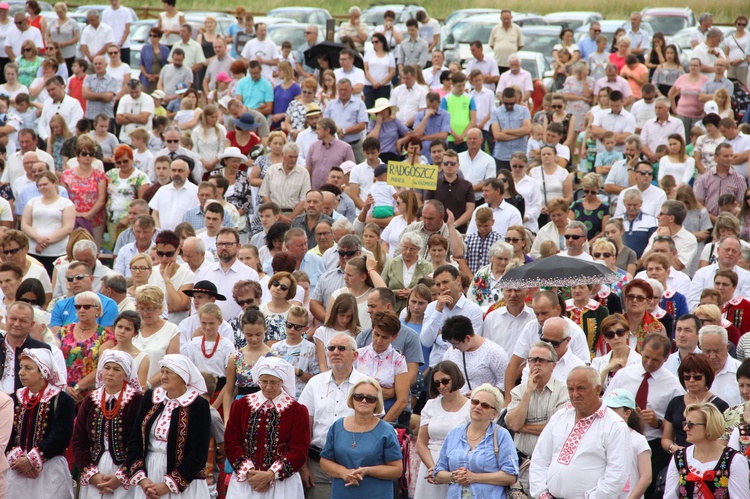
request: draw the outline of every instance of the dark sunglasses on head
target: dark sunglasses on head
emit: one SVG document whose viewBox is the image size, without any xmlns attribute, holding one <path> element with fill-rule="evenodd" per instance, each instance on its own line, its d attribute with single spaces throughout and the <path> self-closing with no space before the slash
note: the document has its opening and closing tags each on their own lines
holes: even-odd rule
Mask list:
<svg viewBox="0 0 750 499">
<path fill-rule="evenodd" d="M 479 401 L 478 399 L 471 399 L 471 405 L 474 406 L 481 406 L 482 409 L 487 410 L 491 409 L 495 409 L 495 407 L 490 404 L 486 402 Z"/>
<path fill-rule="evenodd" d="M 326 347 L 329 352 L 333 352 L 336 350 L 338 350 L 340 352 L 346 351 L 347 349 L 347 347 L 343 345 L 330 345 Z"/>
<path fill-rule="evenodd" d="M 615 336 L 622 337 L 628 334 L 628 330 L 624 329 L 619 329 L 612 331 L 613 330 L 607 331 L 602 333 L 606 339 L 613 339 Z"/>
<path fill-rule="evenodd" d="M 565 339 L 559 341 L 548 339 L 543 336 L 539 339 L 542 341 L 550 344 L 554 347 L 558 347 L 562 344 L 570 338 L 563 338 Z"/>
<path fill-rule="evenodd" d="M 176 252 L 177 251 L 159 251 L 157 250 L 156 252 L 157 256 L 162 257 L 166 256 L 166 257 L 170 258 L 174 256 Z"/>
<path fill-rule="evenodd" d="M 287 321 L 286 324 L 286 328 L 293 329 L 296 331 L 300 331 L 304 329 L 306 325 L 295 324 Z"/>
<path fill-rule="evenodd" d="M 377 397 L 376 397 L 372 395 L 367 395 L 359 393 L 356 393 L 352 396 L 355 401 L 360 402 L 365 401 L 369 404 L 374 404 L 378 401 Z"/>
<path fill-rule="evenodd" d="M 237 300 L 236 302 L 240 307 L 244 307 L 246 304 L 249 305 L 254 303 L 255 302 L 255 298 L 250 298 L 252 299 L 241 300 Z"/>
<path fill-rule="evenodd" d="M 78 274 L 74 276 L 70 276 L 66 277 L 67 281 L 70 283 L 71 283 L 75 280 L 76 280 L 80 281 L 89 276 L 86 274 Z"/>
<path fill-rule="evenodd" d="M 583 235 L 577 235 L 569 234 L 565 234 L 564 237 L 565 239 L 569 239 L 578 240 L 584 237 Z"/>
<path fill-rule="evenodd" d="M 337 253 L 342 257 L 351 257 L 357 254 L 359 250 L 347 250 L 349 251 L 341 250 L 337 250 Z"/>
<path fill-rule="evenodd" d="M 21 247 L 17 248 L 8 250 L 4 250 L 1 252 L 5 255 L 12 255 L 22 251 L 22 248 Z"/>
<path fill-rule="evenodd" d="M 287 291 L 289 288 L 289 286 L 282 284 L 279 281 L 275 280 L 272 282 L 272 286 L 274 287 L 278 287 L 283 291 Z"/>
<path fill-rule="evenodd" d="M 704 374 L 684 374 L 683 376 L 683 380 L 687 381 L 692 380 L 699 381 L 704 379 Z"/>
<path fill-rule="evenodd" d="M 451 382 L 451 378 L 445 378 L 438 380 L 434 380 L 433 383 L 436 388 L 439 388 L 440 385 L 446 386 Z"/>
<path fill-rule="evenodd" d="M 608 258 L 614 255 L 611 254 L 613 253 L 605 252 L 596 252 L 598 253 L 594 253 L 593 256 L 595 258 Z"/>
<path fill-rule="evenodd" d="M 82 310 L 80 309 L 89 310 L 94 307 L 95 307 L 95 305 L 89 304 L 75 304 L 74 307 L 77 310 Z"/>
</svg>

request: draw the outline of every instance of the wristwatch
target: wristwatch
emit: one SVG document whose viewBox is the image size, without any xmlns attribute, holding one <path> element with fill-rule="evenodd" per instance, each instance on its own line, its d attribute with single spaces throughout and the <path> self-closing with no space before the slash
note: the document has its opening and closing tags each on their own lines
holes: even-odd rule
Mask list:
<svg viewBox="0 0 750 499">
<path fill-rule="evenodd" d="M 299 368 L 297 368 L 295 373 L 297 377 L 301 377 L 303 375 L 303 371 Z"/>
<path fill-rule="evenodd" d="M 661 429 L 663 427 L 664 423 L 662 419 L 658 419 L 657 422 L 657 429 Z"/>
</svg>

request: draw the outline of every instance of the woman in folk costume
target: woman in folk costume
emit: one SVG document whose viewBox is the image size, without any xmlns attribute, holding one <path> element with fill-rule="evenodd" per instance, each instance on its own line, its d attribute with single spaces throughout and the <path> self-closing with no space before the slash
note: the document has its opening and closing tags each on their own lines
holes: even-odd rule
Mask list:
<svg viewBox="0 0 750 499">
<path fill-rule="evenodd" d="M 59 368 L 48 349 L 24 349 L 20 357 L 20 368 L 19 377 L 23 386 L 13 396 L 15 407 L 12 432 L 6 455 L 10 466 L 7 477 L 7 497 L 12 498 L 28 497 L 33 498 L 69 499 L 73 497 L 72 481 L 64 454 L 72 435 L 75 406 L 73 399 L 65 392 L 64 374 Z"/>
<path fill-rule="evenodd" d="M 306 460 L 310 442 L 309 419 L 307 409 L 294 400 L 295 386 L 294 367 L 283 359 L 263 356 L 252 369 L 253 379 L 258 380 L 261 391 L 237 399 L 232 406 L 225 432 L 225 453 L 234 470 L 227 492 L 227 499 L 248 498 L 276 498 L 281 499 L 302 497 L 304 493 L 301 479 L 298 472 Z"/>
<path fill-rule="evenodd" d="M 137 373 L 133 366 L 133 357 L 125 352 L 109 350 L 102 354 L 97 368 L 96 387 L 82 402 L 75 423 L 72 445 L 72 450 L 77 467 L 80 471 L 81 498 L 96 499 L 102 498 L 127 499 L 134 497 L 134 489 L 130 488 L 130 474 L 127 459 L 127 445 L 143 397 Z"/>
<path fill-rule="evenodd" d="M 194 364 L 181 354 L 167 354 L 159 361 L 161 386 L 145 392 L 136 420 L 140 425 L 131 433 L 128 448 L 128 459 L 131 469 L 131 485 L 136 486 L 134 497 L 140 499 L 161 497 L 169 499 L 204 499 L 210 496 L 205 479 L 205 468 L 208 456 L 211 420 L 209 403 L 202 395 L 206 390 L 204 379 Z"/>
<path fill-rule="evenodd" d="M 609 347 L 601 335 L 600 327 L 601 323 L 610 313 L 607 308 L 591 297 L 593 285 L 580 284 L 571 287 L 572 298 L 566 300 L 566 310 L 568 317 L 582 328 L 587 338 L 587 342 L 592 358 L 603 355 L 609 351 Z"/>
</svg>

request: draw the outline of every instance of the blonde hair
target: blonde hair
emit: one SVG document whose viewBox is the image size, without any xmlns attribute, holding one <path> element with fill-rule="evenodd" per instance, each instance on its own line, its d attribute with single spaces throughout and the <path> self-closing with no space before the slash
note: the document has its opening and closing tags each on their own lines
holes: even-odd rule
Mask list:
<svg viewBox="0 0 750 499">
<path fill-rule="evenodd" d="M 502 408 L 504 404 L 504 399 L 500 391 L 494 386 L 488 383 L 484 383 L 478 387 L 473 390 L 471 394 L 471 398 L 475 398 L 478 393 L 485 392 L 490 393 L 494 397 L 495 401 L 495 411 L 499 413 Z"/>
<path fill-rule="evenodd" d="M 719 111 L 723 112 L 731 108 L 731 99 L 729 94 L 727 90 L 723 88 L 721 88 L 715 92 L 714 96 L 714 100 L 717 104 Z M 720 96 L 724 98 L 724 105 L 720 104 L 718 98 Z"/>
<path fill-rule="evenodd" d="M 202 113 L 199 119 L 203 131 L 203 135 L 204 139 L 208 139 L 208 129 L 212 127 L 215 132 L 217 138 L 221 139 L 220 130 L 219 125 L 218 127 L 219 120 L 211 127 L 208 124 L 207 118 L 210 116 L 214 116 L 219 114 L 218 108 L 214 105 L 210 104 L 204 108 Z"/>
<path fill-rule="evenodd" d="M 378 414 L 383 412 L 384 403 L 383 399 L 382 390 L 380 384 L 375 379 L 368 377 L 363 377 L 351 389 L 347 398 L 347 406 L 353 410 L 353 397 L 358 387 L 364 384 L 368 384 L 376 388 L 377 392 L 377 401 L 374 410 L 374 414 Z"/>
<path fill-rule="evenodd" d="M 602 179 L 601 175 L 591 172 L 593 173 L 587 173 L 581 180 L 581 186 L 585 189 L 590 188 L 594 188 L 598 190 L 601 188 L 602 183 Z"/>
<path fill-rule="evenodd" d="M 199 318 L 203 316 L 204 314 L 212 316 L 220 321 L 224 320 L 223 319 L 223 315 L 220 307 L 214 303 L 209 302 L 204 304 L 199 308 L 198 313 Z"/>
<path fill-rule="evenodd" d="M 160 314 L 162 313 L 165 299 L 164 293 L 158 286 L 152 285 L 146 285 L 138 288 L 136 294 L 136 305 L 145 305 L 157 309 Z"/>
<path fill-rule="evenodd" d="M 61 128 L 61 137 L 64 139 L 70 138 L 72 134 L 68 128 L 66 121 L 61 115 L 57 114 L 51 118 L 49 123 L 50 133 L 50 137 L 53 143 L 56 140 L 57 136 L 54 131 L 53 125 L 59 124 Z"/>
<path fill-rule="evenodd" d="M 151 257 L 147 254 L 145 253 L 141 253 L 136 255 L 131 259 L 130 263 L 131 267 L 135 262 L 142 260 L 144 260 L 151 269 L 153 268 L 153 261 Z"/>
<path fill-rule="evenodd" d="M 694 412 L 699 412 L 702 416 L 703 421 L 705 424 L 706 438 L 709 440 L 717 440 L 724 434 L 724 419 L 720 411 L 711 403 L 702 403 L 700 404 L 692 404 L 686 407 L 683 415 L 687 418 L 688 414 Z"/>
<path fill-rule="evenodd" d="M 291 64 L 287 61 L 280 61 L 277 66 L 278 72 L 282 77 L 286 77 L 288 79 L 293 79 L 294 75 L 294 71 Z"/>
</svg>

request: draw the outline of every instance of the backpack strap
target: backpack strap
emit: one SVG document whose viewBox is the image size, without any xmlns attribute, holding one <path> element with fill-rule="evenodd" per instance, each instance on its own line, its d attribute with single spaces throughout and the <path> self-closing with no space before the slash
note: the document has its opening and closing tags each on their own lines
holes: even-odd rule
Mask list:
<svg viewBox="0 0 750 499">
<path fill-rule="evenodd" d="M 493 436 L 493 441 L 494 453 L 496 460 L 499 465 L 499 448 L 498 437 L 499 425 L 496 425 Z"/>
</svg>

